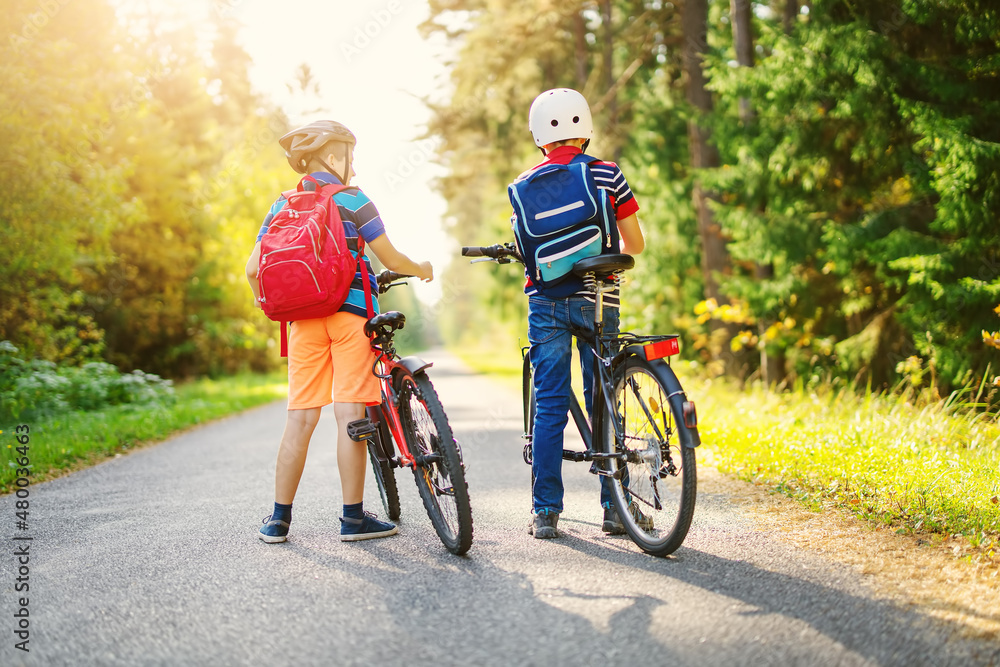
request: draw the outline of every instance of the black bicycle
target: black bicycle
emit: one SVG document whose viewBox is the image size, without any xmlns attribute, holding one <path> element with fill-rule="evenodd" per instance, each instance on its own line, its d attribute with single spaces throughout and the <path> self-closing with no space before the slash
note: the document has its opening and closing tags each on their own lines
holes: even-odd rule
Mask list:
<svg viewBox="0 0 1000 667">
<path fill-rule="evenodd" d="M 396 310 L 374 316 L 366 322 L 365 329 L 377 354 L 372 371 L 380 379 L 382 398 L 380 405 L 367 407 L 367 416 L 348 425 L 348 436 L 357 441 L 366 441 L 375 479 L 384 508 L 390 520 L 399 520 L 400 504 L 394 469 L 406 467 L 412 470 L 420 496 L 437 534 L 447 549 L 457 555 L 465 554 L 472 545 L 473 522 L 461 448 L 454 438 L 446 415 L 426 370 L 432 365 L 414 356 L 399 358 L 393 344 L 394 333 L 405 326 L 405 316 Z M 411 277 L 384 270 L 377 277 L 380 294 L 401 283 L 396 281 Z"/>
<path fill-rule="evenodd" d="M 668 360 L 679 351 L 678 335 L 643 336 L 627 332 L 606 334 L 602 333 L 604 294 L 618 287 L 622 272 L 635 266 L 632 256 L 616 253 L 584 259 L 575 264 L 574 271 L 596 297 L 594 329 L 572 332 L 593 354 L 594 376 L 593 405 L 594 420 L 593 429 L 576 396 L 570 402 L 570 413 L 587 448 L 583 451 L 563 449 L 563 460 L 592 462 L 591 471 L 611 481 L 613 505 L 629 537 L 644 551 L 655 556 L 666 556 L 680 547 L 688 532 L 694 515 L 697 480 L 694 448 L 700 444 L 695 404 L 688 399 Z M 529 350 L 525 349 L 523 371 L 524 461 L 532 464 L 532 426 L 536 412 Z M 523 262 L 513 243 L 462 249 L 462 255 L 498 263 Z"/>
</svg>

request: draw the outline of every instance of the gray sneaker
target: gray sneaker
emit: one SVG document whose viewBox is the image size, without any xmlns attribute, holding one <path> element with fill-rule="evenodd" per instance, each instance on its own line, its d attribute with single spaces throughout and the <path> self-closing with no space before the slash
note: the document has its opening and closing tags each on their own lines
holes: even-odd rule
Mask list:
<svg viewBox="0 0 1000 667">
<path fill-rule="evenodd" d="M 610 535 L 622 535 L 626 533 L 625 528 L 619 517 L 617 512 L 614 507 L 604 508 L 604 513 L 602 525 L 602 531 Z M 635 520 L 638 527 L 647 532 L 653 530 L 653 519 L 642 512 L 634 501 L 629 503 L 628 510 Z"/>
<path fill-rule="evenodd" d="M 610 535 L 624 535 L 626 531 L 623 524 L 620 520 L 616 510 L 612 507 L 604 508 L 602 527 L 603 532 Z"/>
<path fill-rule="evenodd" d="M 539 512 L 534 514 L 532 522 L 529 526 L 529 534 L 533 534 L 536 539 L 549 539 L 558 537 L 557 525 L 559 514 L 554 512 Z"/>
</svg>

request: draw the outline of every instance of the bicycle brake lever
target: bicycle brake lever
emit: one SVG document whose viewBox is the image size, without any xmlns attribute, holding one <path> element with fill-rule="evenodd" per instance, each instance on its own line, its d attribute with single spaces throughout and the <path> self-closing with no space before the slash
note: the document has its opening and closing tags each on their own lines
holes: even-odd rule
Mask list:
<svg viewBox="0 0 1000 667">
<path fill-rule="evenodd" d="M 498 261 L 491 258 L 485 257 L 481 258 L 477 258 L 477 259 L 470 260 L 470 264 L 484 262 L 489 262 Z"/>
</svg>

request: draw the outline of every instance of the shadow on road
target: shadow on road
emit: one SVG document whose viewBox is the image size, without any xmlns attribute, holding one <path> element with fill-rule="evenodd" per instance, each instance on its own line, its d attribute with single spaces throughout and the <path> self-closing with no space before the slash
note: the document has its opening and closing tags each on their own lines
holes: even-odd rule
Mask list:
<svg viewBox="0 0 1000 667">
<path fill-rule="evenodd" d="M 878 664 L 919 664 L 992 665 L 1000 663 L 1000 644 L 973 639 L 968 628 L 958 623 L 932 619 L 914 610 L 904 608 L 890 602 L 867 598 L 806 578 L 771 571 L 740 560 L 732 560 L 689 548 L 683 547 L 666 559 L 637 554 L 627 537 L 609 537 L 591 541 L 568 536 L 559 542 L 568 548 L 615 565 L 656 573 L 743 604 L 740 615 L 775 615 L 800 621 L 844 647 Z M 630 623 L 645 622 L 662 600 L 649 597 L 637 600 L 637 605 L 622 612 L 622 621 L 627 614 Z M 704 630 L 710 639 L 723 629 L 708 629 Z M 953 656 L 943 660 L 945 644 Z M 963 637 L 969 641 L 959 646 L 952 642 Z M 641 619 L 631 618 L 640 613 Z"/>
</svg>

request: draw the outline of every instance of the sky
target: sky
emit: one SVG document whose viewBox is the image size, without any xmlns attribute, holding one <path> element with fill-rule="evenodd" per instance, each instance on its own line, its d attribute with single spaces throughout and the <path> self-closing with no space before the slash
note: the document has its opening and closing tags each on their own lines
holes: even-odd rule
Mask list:
<svg viewBox="0 0 1000 667">
<path fill-rule="evenodd" d="M 211 0 L 118 0 L 118 4 L 136 3 L 154 8 L 163 6 L 196 17 L 214 10 L 241 25 L 240 40 L 253 61 L 250 77 L 254 88 L 283 108 L 293 123 L 307 123 L 321 116 L 345 123 L 357 137 L 354 167 L 357 175 L 351 184 L 359 186 L 378 207 L 393 245 L 416 261 L 431 260 L 435 270 L 435 282 L 427 284 L 411 279 L 417 297 L 430 304 L 441 296 L 439 277 L 458 251 L 457 244 L 442 230 L 446 202 L 432 190 L 431 181 L 445 170 L 432 162 L 436 140 L 423 138 L 430 113 L 422 98 L 442 99 L 447 86 L 446 57 L 448 50 L 442 39 L 424 40 L 417 29 L 430 13 L 424 0 L 283 0 L 224 0 L 214 9 Z M 308 64 L 319 87 L 319 97 L 290 96 L 286 85 L 294 81 L 301 64 Z M 297 175 L 289 169 L 290 188 Z M 305 112 L 321 108 L 320 114 Z"/>
<path fill-rule="evenodd" d="M 442 229 L 446 202 L 431 189 L 431 180 L 445 172 L 432 162 L 436 140 L 423 138 L 430 113 L 421 98 L 441 99 L 446 85 L 446 47 L 441 39 L 424 41 L 417 29 L 429 14 L 426 2 L 411 0 L 350 1 L 340 0 L 287 0 L 279 4 L 271 0 L 227 0 L 227 11 L 242 24 L 241 39 L 253 62 L 250 78 L 255 88 L 283 107 L 293 122 L 308 122 L 317 118 L 302 112 L 322 107 L 327 117 L 345 123 L 357 137 L 354 185 L 360 186 L 378 207 L 393 245 L 415 260 L 429 259 L 435 266 L 436 285 L 410 281 L 419 299 L 433 303 L 440 295 L 440 277 L 458 248 Z M 304 62 L 309 65 L 319 85 L 320 97 L 309 99 L 289 95 L 286 87 Z"/>
</svg>

